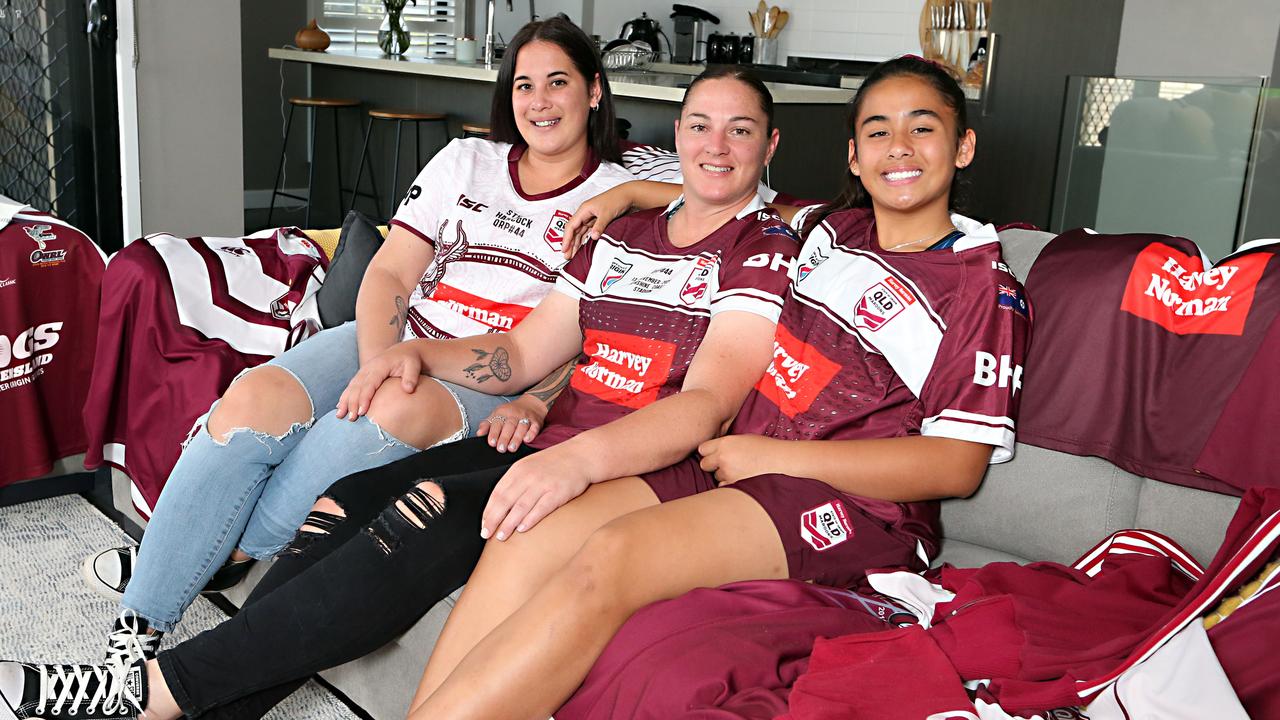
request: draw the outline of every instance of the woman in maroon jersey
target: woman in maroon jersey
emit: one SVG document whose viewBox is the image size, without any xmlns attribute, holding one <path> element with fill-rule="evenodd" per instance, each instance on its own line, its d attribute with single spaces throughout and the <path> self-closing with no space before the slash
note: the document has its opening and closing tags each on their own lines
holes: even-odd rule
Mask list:
<svg viewBox="0 0 1280 720">
<path fill-rule="evenodd" d="M 803 210 L 792 221 L 806 236 L 775 337 L 773 361 L 735 419 L 731 435 L 701 443 L 699 455 L 662 471 L 600 484 L 543 520 L 536 530 L 490 544 L 451 616 L 425 673 L 412 718 L 546 717 L 568 699 L 623 621 L 642 606 L 699 587 L 750 579 L 790 578 L 852 584 L 871 566 L 925 566 L 938 546 L 937 499 L 972 494 L 988 465 L 1011 457 L 1017 391 L 1030 320 L 1018 281 L 1004 269 L 994 228 L 949 212 L 956 173 L 973 159 L 976 138 L 965 122 L 965 99 L 953 80 L 936 66 L 909 56 L 884 63 L 871 73 L 853 101 L 848 188 L 832 203 Z M 528 529 L 527 500 L 495 492 L 483 514 L 486 528 Z M 650 205 L 659 198 L 630 186 L 623 196 L 593 202 L 578 214 L 608 219 L 630 204 Z"/>
<path fill-rule="evenodd" d="M 532 526 L 539 517 L 598 483 L 660 468 L 683 458 L 729 423 L 770 358 L 773 335 L 797 247 L 793 233 L 756 193 L 760 176 L 778 141 L 767 88 L 736 69 L 700 75 L 686 94 L 677 136 L 687 193 L 670 206 L 624 217 L 565 265 L 552 292 L 510 333 L 399 343 L 364 365 L 342 395 L 340 409 L 358 414 L 387 381 L 412 392 L 423 371 L 465 386 L 505 392 L 581 355 L 573 380 L 547 416 L 546 429 L 527 447 L 502 455 L 482 437 L 461 441 L 344 478 L 325 491 L 325 509 L 314 513 L 235 618 L 148 661 L 140 652 L 97 666 L 0 663 L 0 717 L 135 717 L 145 708 L 145 717 L 259 717 L 313 673 L 361 656 L 392 640 L 467 579 L 483 548 L 481 514 L 493 488 L 525 510 L 520 523 L 487 526 L 499 539 Z M 647 489 L 632 484 L 633 504 L 642 504 Z"/>
</svg>

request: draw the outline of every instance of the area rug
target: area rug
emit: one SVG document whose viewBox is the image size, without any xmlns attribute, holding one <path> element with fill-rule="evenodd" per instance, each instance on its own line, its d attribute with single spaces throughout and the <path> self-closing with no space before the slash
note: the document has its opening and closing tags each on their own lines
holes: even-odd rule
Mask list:
<svg viewBox="0 0 1280 720">
<path fill-rule="evenodd" d="M 0 658 L 44 662 L 97 662 L 102 655 L 105 638 L 118 607 L 90 591 L 80 578 L 81 561 L 90 553 L 129 542 L 127 535 L 80 496 L 70 495 L 0 508 Z M 266 716 L 275 720 L 346 720 L 359 717 L 327 690 L 312 681 Z M 225 614 L 204 598 L 198 598 L 185 615 L 176 632 L 165 637 L 164 646 L 171 646 L 225 620 Z"/>
</svg>

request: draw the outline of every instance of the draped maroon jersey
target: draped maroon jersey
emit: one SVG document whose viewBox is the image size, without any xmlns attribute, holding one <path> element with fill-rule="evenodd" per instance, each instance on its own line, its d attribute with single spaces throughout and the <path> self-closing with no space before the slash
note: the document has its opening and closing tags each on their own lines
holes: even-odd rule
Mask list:
<svg viewBox="0 0 1280 720">
<path fill-rule="evenodd" d="M 579 301 L 579 319 L 584 338 L 583 353 L 570 384 L 554 404 L 546 420 L 547 429 L 533 442 L 536 447 L 547 447 L 585 430 L 606 424 L 656 400 L 677 392 L 714 315 L 727 310 L 751 312 L 776 322 L 798 245 L 793 231 L 757 197 L 733 219 L 696 244 L 681 249 L 671 244 L 667 232 L 668 217 L 683 199 L 669 207 L 636 213 L 613 222 L 601 238 L 586 245 L 562 270 L 555 289 Z"/>
<path fill-rule="evenodd" d="M 1238 496 L 1251 486 L 1280 487 L 1280 443 L 1250 441 L 1280 421 L 1280 385 L 1276 382 L 1280 345 L 1280 240 L 1257 240 L 1244 245 L 1214 265 L 1191 239 L 1151 234 L 1102 235 L 1076 229 L 1052 240 L 1039 255 L 1026 283 L 1038 306 L 1040 330 L 1029 357 L 1036 377 L 1028 384 L 1022 438 L 1033 445 L 1074 454 L 1099 456 L 1128 471 L 1153 479 Z"/>
<path fill-rule="evenodd" d="M 798 258 L 776 334 L 773 361 L 731 427 L 733 433 L 802 440 L 884 438 L 912 435 L 947 437 L 991 445 L 993 464 L 1011 459 L 1025 351 L 1030 337 L 1031 311 L 1020 284 L 1003 263 L 995 229 L 954 214 L 951 221 L 965 234 L 950 248 L 920 252 L 886 252 L 879 248 L 873 220 L 865 209 L 835 212 L 809 234 Z M 937 502 L 897 503 L 850 496 L 863 510 L 922 541 L 932 556 L 937 544 Z"/>
<path fill-rule="evenodd" d="M 48 472 L 54 460 L 86 451 L 86 440 L 80 410 L 93 362 L 100 286 L 105 260 L 101 250 L 82 232 L 59 219 L 0 199 L 0 413 L 5 431 L 0 433 L 0 486 Z"/>
</svg>

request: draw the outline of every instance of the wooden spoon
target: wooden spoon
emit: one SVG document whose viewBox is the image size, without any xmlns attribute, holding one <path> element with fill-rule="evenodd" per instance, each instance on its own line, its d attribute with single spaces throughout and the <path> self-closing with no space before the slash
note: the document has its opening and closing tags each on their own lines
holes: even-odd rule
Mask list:
<svg viewBox="0 0 1280 720">
<path fill-rule="evenodd" d="M 783 28 L 787 25 L 790 16 L 788 11 L 783 10 L 779 12 L 776 22 L 769 35 L 770 38 L 776 38 Z"/>
<path fill-rule="evenodd" d="M 776 31 L 779 14 L 781 12 L 779 7 L 773 5 L 768 12 L 768 18 L 766 34 L 771 38 L 776 37 Z"/>
</svg>

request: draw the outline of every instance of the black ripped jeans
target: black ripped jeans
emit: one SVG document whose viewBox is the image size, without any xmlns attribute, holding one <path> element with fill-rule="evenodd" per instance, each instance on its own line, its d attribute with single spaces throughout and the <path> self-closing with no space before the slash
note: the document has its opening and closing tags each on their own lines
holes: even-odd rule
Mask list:
<svg viewBox="0 0 1280 720">
<path fill-rule="evenodd" d="M 260 718 L 315 673 L 364 656 L 403 633 L 435 604 L 465 583 L 478 561 L 484 544 L 479 535 L 481 515 L 491 492 L 511 463 L 536 451 L 522 447 L 515 453 L 500 454 L 488 446 L 485 438 L 473 438 L 431 449 L 380 468 L 364 471 L 339 480 L 324 494 L 341 506 L 343 518 L 312 514 L 309 523 L 323 532 L 301 532 L 279 557 L 236 616 L 157 657 L 169 688 L 186 716 L 206 718 Z M 432 480 L 442 487 L 445 499 L 443 512 L 412 492 L 422 480 Z M 398 499 L 411 510 L 408 515 L 395 505 Z"/>
</svg>

